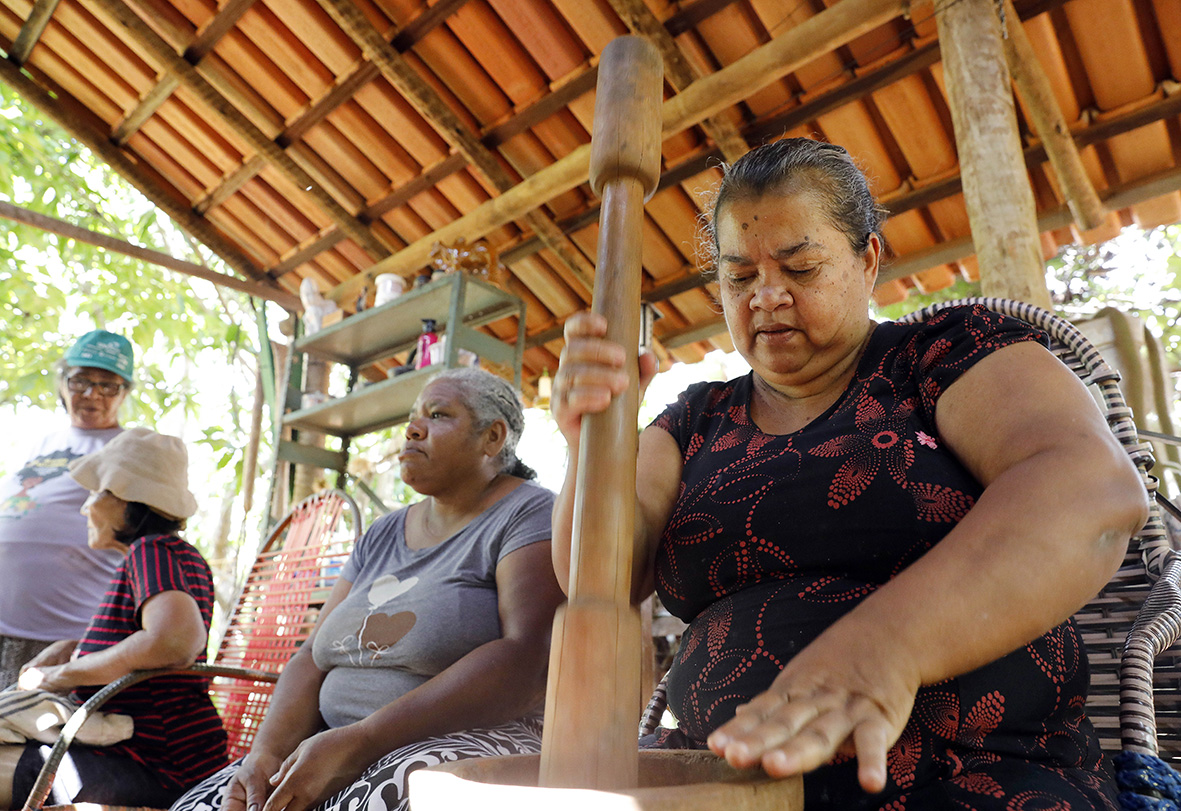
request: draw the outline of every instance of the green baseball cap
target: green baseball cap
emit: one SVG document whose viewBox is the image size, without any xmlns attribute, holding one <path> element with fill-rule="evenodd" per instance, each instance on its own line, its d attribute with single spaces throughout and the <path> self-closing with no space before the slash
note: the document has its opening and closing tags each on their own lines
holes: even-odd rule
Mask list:
<svg viewBox="0 0 1181 811">
<path fill-rule="evenodd" d="M 121 376 L 128 382 L 132 382 L 134 353 L 131 343 L 123 336 L 103 330 L 93 330 L 80 337 L 67 352 L 64 359 L 69 366 L 99 368 Z"/>
</svg>

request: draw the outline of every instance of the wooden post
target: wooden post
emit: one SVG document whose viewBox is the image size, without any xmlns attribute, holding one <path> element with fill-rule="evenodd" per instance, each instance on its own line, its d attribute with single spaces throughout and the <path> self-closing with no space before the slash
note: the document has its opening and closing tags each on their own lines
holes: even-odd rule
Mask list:
<svg viewBox="0 0 1181 811">
<path fill-rule="evenodd" d="M 590 174 L 592 187 L 602 198 L 598 259 L 592 309 L 608 318 L 608 338 L 628 348 L 631 386 L 603 412 L 583 418 L 574 507 L 569 600 L 555 619 L 540 772 L 541 786 L 614 790 L 635 787 L 638 779 L 637 704 L 640 681 L 641 621 L 631 597 L 637 439 L 638 365 L 643 200 L 655 191 L 659 174 L 662 66 L 659 54 L 649 41 L 635 36 L 613 40 L 603 52 L 598 78 Z"/>
<path fill-rule="evenodd" d="M 1051 304 L 1046 284 L 1036 221 L 1036 209 L 1018 135 L 1010 77 L 1003 54 L 1000 23 L 991 0 L 940 0 L 935 9 L 946 89 L 951 110 L 963 181 L 964 195 L 981 273 L 983 295 L 1006 297 L 1049 308 Z"/>
<path fill-rule="evenodd" d="M 1062 192 L 1077 224 L 1084 230 L 1096 228 L 1105 221 L 1107 212 L 1082 164 L 1081 158 L 1057 100 L 1041 65 L 1037 60 L 1020 19 L 1010 0 L 1005 0 L 1004 7 L 1007 36 L 1003 40 L 1006 61 L 1058 180 Z"/>
</svg>

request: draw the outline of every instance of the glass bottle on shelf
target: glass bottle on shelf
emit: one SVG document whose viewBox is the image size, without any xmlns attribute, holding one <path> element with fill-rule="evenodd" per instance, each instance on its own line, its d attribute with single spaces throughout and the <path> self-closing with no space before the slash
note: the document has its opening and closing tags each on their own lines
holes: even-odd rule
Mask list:
<svg viewBox="0 0 1181 811">
<path fill-rule="evenodd" d="M 436 331 L 436 320 L 431 318 L 422 318 L 422 332 L 418 338 L 416 352 L 415 369 L 422 369 L 432 364 L 430 348 L 439 340 Z"/>
</svg>

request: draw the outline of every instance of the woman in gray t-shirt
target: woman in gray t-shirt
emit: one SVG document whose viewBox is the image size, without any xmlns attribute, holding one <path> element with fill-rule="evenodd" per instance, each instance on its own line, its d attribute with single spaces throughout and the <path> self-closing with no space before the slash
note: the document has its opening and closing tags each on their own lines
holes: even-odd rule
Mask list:
<svg viewBox="0 0 1181 811">
<path fill-rule="evenodd" d="M 404 481 L 427 498 L 378 520 L 359 541 L 323 609 L 313 634 L 284 670 L 249 755 L 191 790 L 172 809 L 178 811 L 224 807 L 228 811 L 265 811 L 352 808 L 395 811 L 407 808 L 405 777 L 414 768 L 464 757 L 539 752 L 550 629 L 555 609 L 562 600 L 550 559 L 550 517 L 554 494 L 532 482 L 533 472 L 516 458 L 515 449 L 524 425 L 520 400 L 507 382 L 482 370 L 466 368 L 446 372 L 431 380 L 416 402 L 399 460 Z"/>
</svg>

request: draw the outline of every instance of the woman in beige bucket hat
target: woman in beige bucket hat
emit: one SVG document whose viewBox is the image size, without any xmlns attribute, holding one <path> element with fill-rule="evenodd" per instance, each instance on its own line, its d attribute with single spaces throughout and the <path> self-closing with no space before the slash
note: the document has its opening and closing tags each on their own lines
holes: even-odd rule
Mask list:
<svg viewBox="0 0 1181 811">
<path fill-rule="evenodd" d="M 20 687 L 65 693 L 81 704 L 101 687 L 131 671 L 186 666 L 204 660 L 214 600 L 212 574 L 199 551 L 177 535 L 198 507 L 187 483 L 187 453 L 182 440 L 143 428 L 129 428 L 98 451 L 72 461 L 68 474 L 91 493 L 81 510 L 87 518 L 90 547 L 120 551 L 124 557 L 82 639 L 56 642 L 21 671 Z M 94 802 L 112 805 L 166 807 L 187 788 L 226 764 L 225 733 L 207 693 L 207 678 L 169 674 L 139 683 L 109 701 L 104 711 L 131 716 L 135 731 L 130 739 L 107 747 L 74 746 L 68 755 L 78 779 L 56 781 L 52 803 Z M 43 761 L 40 744 L 0 747 L 0 809 L 21 806 Z"/>
</svg>

